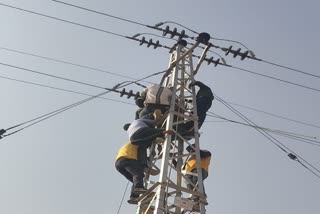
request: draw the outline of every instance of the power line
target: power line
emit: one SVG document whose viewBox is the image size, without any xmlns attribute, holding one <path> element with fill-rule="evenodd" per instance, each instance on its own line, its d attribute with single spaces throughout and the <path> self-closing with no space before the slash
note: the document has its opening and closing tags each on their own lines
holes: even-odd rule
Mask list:
<svg viewBox="0 0 320 214">
<path fill-rule="evenodd" d="M 57 0 L 51 0 L 54 2 L 62 4 L 76 8 L 88 11 L 94 13 L 109 17 L 123 21 L 150 28 L 155 29 L 161 25 L 165 24 L 166 23 L 170 23 L 175 24 L 186 29 L 187 29 L 193 33 L 198 34 L 200 34 L 199 33 L 189 28 L 184 25 L 177 23 L 178 22 L 168 21 L 162 22 L 156 25 L 156 27 L 145 24 L 135 21 L 128 19 L 123 18 L 118 16 L 112 15 L 108 13 L 102 12 L 84 7 L 77 5 L 61 1 Z M 234 40 L 222 39 L 211 37 L 212 39 L 219 40 L 227 41 L 239 44 L 246 48 L 246 49 L 250 50 L 247 46 L 240 42 Z"/>
<path fill-rule="evenodd" d="M 106 16 L 117 19 L 123 21 L 138 25 L 146 27 L 150 27 L 149 26 L 142 23 L 140 23 L 136 21 L 131 20 L 123 18 L 122 18 L 118 16 L 113 15 L 102 12 L 101 12 L 87 8 L 72 4 L 69 3 L 56 0 L 51 0 L 51 1 L 62 4 L 66 5 L 80 9 L 95 13 Z"/>
<path fill-rule="evenodd" d="M 104 95 L 114 91 L 115 90 L 121 87 L 125 87 L 127 86 L 154 76 L 167 72 L 167 70 L 163 70 L 165 71 L 162 71 L 151 74 L 136 81 L 132 81 L 130 82 L 126 81 L 121 83 L 116 84 L 112 89 L 104 88 L 108 90 L 98 94 L 80 101 L 64 107 L 58 109 L 48 113 L 35 118 L 21 123 L 17 125 L 10 127 L 6 129 L 1 129 L 0 132 L 0 139 L 11 135 L 21 131 L 36 124 L 48 119 L 54 116 L 64 112 L 70 109 L 90 101 L 96 98 Z M 4 134 L 9 130 L 25 125 L 25 126 L 19 129 L 8 134 Z M 26 125 L 27 124 L 30 123 L 32 124 Z"/>
<path fill-rule="evenodd" d="M 0 3 L 1 6 L 7 7 L 18 10 L 33 14 L 52 19 L 63 22 L 68 23 L 70 24 L 79 26 L 93 30 L 99 31 L 105 33 L 120 37 L 128 39 L 130 39 L 131 38 L 120 34 L 105 30 L 99 28 L 93 27 L 86 25 L 71 21 L 70 21 L 63 19 L 52 16 L 51 16 L 25 9 L 17 7 L 2 3 Z"/>
<path fill-rule="evenodd" d="M 250 49 L 244 44 L 240 42 L 234 40 L 219 38 L 211 37 L 211 39 L 216 40 L 226 41 L 229 42 L 236 43 L 242 46 L 247 49 L 252 56 L 248 56 L 248 58 L 254 59 L 261 62 L 283 68 L 289 70 L 294 71 L 298 73 L 314 77 L 319 78 L 320 78 L 320 76 L 297 69 L 287 66 L 272 62 L 262 59 L 260 59 L 256 58 L 254 52 Z M 193 33 L 198 34 L 200 33 L 187 27 L 186 26 L 176 22 L 170 21 L 166 21 L 158 24 L 157 23 L 157 27 L 162 25 L 166 23 L 171 23 L 177 25 L 186 29 L 192 32 Z M 224 51 L 227 51 L 227 49 L 216 46 L 216 48 L 218 48 Z M 233 47 L 231 45 L 231 47 L 229 49 Z"/>
<path fill-rule="evenodd" d="M 1 49 L 17 53 L 27 55 L 44 59 L 48 60 L 62 63 L 66 64 L 80 67 L 105 73 L 113 75 L 130 79 L 134 80 L 138 80 L 135 78 L 133 78 L 129 76 L 123 75 L 116 73 L 99 69 L 87 66 L 61 60 L 48 57 L 31 53 L 26 52 L 9 48 L 4 47 L 0 47 L 0 49 Z M 320 126 L 315 125 L 308 123 L 300 121 L 286 117 L 267 112 L 265 111 L 250 107 L 239 104 L 228 102 L 226 102 L 232 105 L 238 106 L 269 115 L 280 118 L 286 120 L 290 121 L 309 126 L 317 128 L 320 128 Z M 151 35 L 158 36 L 158 35 L 146 33 L 141 33 L 141 35 L 143 34 L 147 34 Z M 151 82 L 145 81 L 148 83 L 153 83 Z M 172 40 L 173 39 L 167 38 L 168 39 Z M 162 37 L 165 38 L 167 37 Z"/>
<path fill-rule="evenodd" d="M 242 125 L 249 126 L 249 127 L 253 127 L 276 133 L 280 133 L 289 135 L 298 137 L 305 138 L 316 139 L 316 137 L 291 132 L 278 130 L 275 130 L 268 128 L 260 126 L 252 125 L 238 121 L 229 119 L 227 118 L 212 112 L 208 112 L 208 116 L 224 120 L 225 121 L 235 123 Z M 317 142 L 320 144 L 320 141 L 314 141 Z"/>
<path fill-rule="evenodd" d="M 77 25 L 83 27 L 85 27 L 91 29 L 100 31 L 106 33 L 110 34 L 124 38 L 137 41 L 140 41 L 140 44 L 148 43 L 148 46 L 153 45 L 156 47 L 162 47 L 167 49 L 171 49 L 169 47 L 161 45 L 158 44 L 160 43 L 154 43 L 151 41 L 148 42 L 144 40 L 138 40 L 138 39 L 122 35 L 108 31 L 97 28 L 92 27 L 85 25 L 73 22 L 58 18 L 50 16 L 24 9 L 0 3 L 0 5 L 8 7 L 26 12 L 42 16 L 71 24 Z M 244 71 L 257 75 L 264 76 L 264 77 L 276 80 L 301 87 L 312 90 L 320 92 L 320 90 L 310 87 L 295 83 L 289 81 L 283 80 L 273 77 L 257 73 L 249 70 L 236 67 L 228 65 L 225 65 L 233 68 Z"/>
<path fill-rule="evenodd" d="M 320 92 L 320 89 L 318 89 L 292 82 L 273 77 L 267 75 L 261 74 L 245 69 L 233 66 L 228 66 L 230 67 L 247 72 L 251 73 L 252 74 L 258 75 L 271 79 L 276 80 L 289 84 L 304 88 Z M 79 6 L 73 4 L 67 3 L 60 1 L 56 0 L 52 0 L 52 1 L 63 4 L 73 7 L 88 11 L 102 15 L 118 19 L 122 20 L 122 18 L 112 15 L 94 10 Z M 301 73 L 309 75 L 319 77 L 320 79 L 320 76 L 313 75 L 306 72 L 300 72 Z M 150 27 L 149 25 L 145 25 L 145 24 L 140 23 L 138 24 L 146 27 Z M 177 24 L 184 27 L 186 27 L 178 23 L 174 22 L 171 23 Z M 130 22 L 134 23 L 134 21 L 130 20 L 125 20 Z M 290 69 L 298 72 L 299 72 L 297 69 Z M 229 41 L 235 42 L 237 41 L 230 40 Z M 161 24 L 157 24 L 157 26 L 158 26 L 163 23 L 159 23 Z M 198 33 L 199 32 L 193 31 L 194 33 Z M 151 28 L 156 29 L 155 27 L 151 27 Z M 246 47 L 246 46 L 241 43 L 239 44 L 241 44 Z M 189 30 L 192 30 L 188 28 L 186 28 Z M 219 48 L 221 47 L 215 46 Z"/>
<path fill-rule="evenodd" d="M 123 195 L 118 208 L 117 213 L 118 214 L 119 214 L 122 206 L 125 195 L 126 194 L 129 183 L 129 181 L 128 181 L 125 188 Z"/>
<path fill-rule="evenodd" d="M 274 137 L 272 136 L 268 133 L 266 131 L 255 128 L 255 130 L 262 134 L 265 137 L 271 142 L 288 155 L 289 158 L 299 163 L 304 167 L 310 171 L 312 173 L 319 178 L 320 178 L 320 170 L 315 167 L 310 163 L 300 156 L 294 152 L 289 148 Z M 227 103 L 222 99 L 216 95 L 214 93 L 214 95 L 218 101 L 219 101 L 224 105 L 230 110 L 250 125 L 258 126 L 255 123 L 242 114 L 237 110 Z M 302 160 L 303 162 L 300 161 Z"/>
<path fill-rule="evenodd" d="M 26 52 L 9 48 L 4 47 L 0 47 L 0 49 L 21 54 L 35 57 L 48 60 L 51 61 L 57 62 L 65 64 L 79 67 L 87 69 L 104 73 L 116 76 L 121 77 L 127 78 L 133 80 L 138 80 L 135 78 L 133 78 L 129 76 L 123 75 L 116 73 L 100 69 L 92 67 L 79 64 L 71 62 L 61 60 L 45 56 L 41 55 L 34 54 L 29 52 Z M 150 83 L 152 82 L 147 82 Z"/>
<path fill-rule="evenodd" d="M 314 77 L 319 78 L 320 78 L 320 76 L 318 75 L 313 74 L 305 72 L 301 70 L 293 68 L 287 66 L 281 65 L 277 63 L 272 62 L 264 60 L 261 60 L 261 62 L 262 62 L 272 65 L 286 69 L 300 73 Z"/>
<path fill-rule="evenodd" d="M 17 82 L 19 82 L 31 85 L 38 86 L 46 88 L 48 88 L 61 91 L 68 92 L 70 93 L 82 95 L 90 97 L 94 96 L 95 95 L 79 92 L 72 90 L 60 88 L 46 85 L 32 82 L 28 81 L 22 80 L 17 79 L 3 76 L 0 76 L 1 79 L 5 79 Z M 102 97 L 97 97 L 100 99 L 102 99 L 115 102 L 120 103 L 131 105 L 136 105 L 134 104 L 114 99 Z"/>
<path fill-rule="evenodd" d="M 319 126 L 314 125 L 307 123 L 299 121 L 285 117 L 277 115 L 260 110 L 245 106 L 238 104 L 227 102 L 230 104 L 239 106 L 253 110 L 259 112 L 263 113 L 277 117 L 291 121 L 306 125 L 318 128 L 320 128 Z M 28 53 L 15 50 L 6 48 L 1 48 L 3 49 L 19 53 L 29 55 L 38 57 L 55 61 L 61 62 L 78 66 L 92 69 L 96 70 L 97 69 L 93 68 L 76 64 L 67 62 L 45 57 L 38 55 Z M 56 78 L 62 79 L 70 81 L 75 82 L 74 80 L 72 80 L 60 77 L 54 76 Z M 117 76 L 119 76 L 128 78 L 137 80 L 136 79 L 129 76 L 119 75 Z M 19 67 L 19 69 L 30 71 L 31 70 L 27 69 Z M 107 73 L 115 74 L 116 76 L 116 73 L 108 72 Z M 82 84 L 89 85 L 86 83 L 80 82 Z M 14 67 L 18 69 L 18 67 L 14 66 Z M 41 74 L 46 75 L 48 74 L 45 74 L 41 73 Z M 78 84 L 79 82 L 80 81 L 76 81 Z M 100 88 L 103 88 L 101 87 L 97 86 Z M 38 72 L 37 72 L 38 74 L 40 73 Z M 89 84 L 90 86 L 92 85 L 90 84 Z M 94 87 L 96 87 L 95 85 Z"/>
<path fill-rule="evenodd" d="M 106 89 L 106 88 L 92 84 L 80 81 L 75 80 L 68 78 L 58 76 L 41 72 L 25 68 L 17 66 L 4 63 L 0 62 L 0 66 L 1 65 L 17 69 L 33 73 L 50 77 L 63 80 L 68 81 L 75 83 L 76 83 L 88 86 L 101 89 Z"/>
<path fill-rule="evenodd" d="M 237 121 L 228 119 L 211 112 L 208 112 L 211 114 L 206 114 L 210 117 L 218 118 L 223 120 L 225 121 L 216 121 L 219 122 L 229 122 L 237 124 L 242 125 L 249 127 L 255 128 L 269 132 L 275 134 L 292 139 L 298 141 L 314 145 L 319 146 L 320 146 L 320 141 L 313 140 L 316 138 L 314 137 L 308 136 L 300 134 L 294 133 L 278 130 L 274 130 L 272 129 L 259 126 L 251 125 Z M 311 138 L 313 139 L 308 139 Z M 207 120 L 206 122 L 208 122 Z M 212 114 L 214 115 L 211 115 Z M 217 116 L 214 116 L 215 115 Z"/>
<path fill-rule="evenodd" d="M 239 68 L 241 67 L 229 66 L 235 69 L 243 71 L 249 73 L 260 76 L 271 79 L 283 82 L 289 84 L 293 85 L 307 89 L 315 91 L 320 92 L 320 89 L 318 89 L 311 87 L 296 83 L 289 81 L 274 77 L 263 74 L 258 73 L 253 71 L 251 71 L 247 69 Z"/>
<path fill-rule="evenodd" d="M 226 100 L 227 103 L 232 105 L 237 106 L 248 109 L 265 114 L 273 116 L 279 118 L 289 121 L 301 124 L 312 127 L 316 128 L 320 128 L 320 126 L 309 123 L 304 122 L 290 118 L 282 116 L 268 112 L 254 108 L 239 104 L 231 102 L 227 102 Z"/>
</svg>

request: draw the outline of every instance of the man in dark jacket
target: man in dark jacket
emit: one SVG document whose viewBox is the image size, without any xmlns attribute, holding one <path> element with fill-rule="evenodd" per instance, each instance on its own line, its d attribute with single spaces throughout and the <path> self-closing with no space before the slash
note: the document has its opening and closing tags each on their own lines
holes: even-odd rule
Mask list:
<svg viewBox="0 0 320 214">
<path fill-rule="evenodd" d="M 196 86 L 200 87 L 196 95 L 197 110 L 198 122 L 198 129 L 200 129 L 203 124 L 205 120 L 207 111 L 209 110 L 211 106 L 214 99 L 213 93 L 212 92 L 210 88 L 206 85 L 199 81 L 195 81 L 195 82 L 189 84 L 189 87 Z M 178 134 L 179 132 L 182 136 L 189 135 L 194 136 L 193 130 L 194 126 L 194 122 L 193 121 L 189 121 L 187 122 L 179 125 L 178 128 Z"/>
</svg>

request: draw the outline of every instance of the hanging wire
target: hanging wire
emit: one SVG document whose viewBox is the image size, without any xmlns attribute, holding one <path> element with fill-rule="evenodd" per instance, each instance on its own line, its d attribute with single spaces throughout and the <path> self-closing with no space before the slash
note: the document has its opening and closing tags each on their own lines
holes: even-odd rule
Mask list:
<svg viewBox="0 0 320 214">
<path fill-rule="evenodd" d="M 0 132 L 0 139 L 11 135 L 21 131 L 25 129 L 43 121 L 52 117 L 68 110 L 75 107 L 90 101 L 96 98 L 104 95 L 114 91 L 116 89 L 120 88 L 121 85 L 121 87 L 125 87 L 127 86 L 154 76 L 167 72 L 167 69 L 163 71 L 157 72 L 149 75 L 138 80 L 129 82 L 127 81 L 120 83 L 116 84 L 112 89 L 103 88 L 106 90 L 108 90 L 91 97 L 90 97 L 80 101 L 64 107 L 48 113 L 35 118 L 19 124 L 8 128 L 6 129 L 1 129 Z M 24 125 L 30 123 L 32 123 L 28 125 L 19 129 L 8 134 L 5 134 L 7 131 Z"/>
<path fill-rule="evenodd" d="M 118 214 L 119 214 L 123 203 L 124 198 L 126 194 L 129 183 L 129 181 L 128 181 L 125 188 L 123 195 L 118 208 L 117 213 Z"/>
<path fill-rule="evenodd" d="M 69 78 L 62 77 L 54 75 L 41 72 L 33 70 L 26 68 L 13 65 L 0 62 L 0 65 L 17 69 L 33 73 L 50 77 L 63 80 L 88 86 L 100 89 L 105 89 L 104 87 L 80 81 L 71 79 Z"/>
<path fill-rule="evenodd" d="M 317 146 L 320 146 L 320 141 L 313 140 L 317 138 L 316 137 L 308 136 L 300 134 L 289 132 L 278 130 L 274 130 L 267 128 L 264 127 L 251 125 L 237 121 L 228 119 L 226 118 L 210 112 L 208 112 L 207 116 L 217 118 L 224 120 L 225 121 L 217 121 L 220 122 L 229 122 L 250 127 L 259 129 L 275 134 L 292 139 L 298 141 L 306 143 Z M 207 121 L 205 122 L 209 122 L 211 121 Z"/>
<path fill-rule="evenodd" d="M 247 69 L 239 68 L 241 67 L 229 66 L 231 67 L 238 70 L 246 72 L 252 74 L 260 76 L 271 79 L 283 82 L 289 84 L 297 86 L 303 88 L 315 91 L 320 92 L 320 89 L 315 88 L 311 87 L 296 83 L 285 80 L 278 78 L 277 78 L 263 74 L 258 73 L 253 71 L 251 71 Z"/>
<path fill-rule="evenodd" d="M 71 24 L 76 25 L 94 30 L 98 30 L 98 31 L 110 34 L 124 38 L 136 41 L 140 41 L 140 44 L 148 44 L 147 47 L 151 46 L 149 45 L 154 45 L 155 49 L 157 47 L 162 47 L 167 49 L 171 49 L 172 48 L 165 46 L 157 44 L 159 43 L 154 43 L 151 41 L 147 42 L 146 40 L 141 40 L 141 41 L 135 38 L 130 37 L 108 31 L 101 29 L 92 27 L 74 22 L 69 21 L 55 17 L 31 11 L 5 4 L 1 3 L 0 4 L 1 5 L 7 7 L 8 7 L 26 12 L 42 16 L 53 19 Z M 289 81 L 283 80 L 254 72 L 249 70 L 236 67 L 228 65 L 222 63 L 218 63 L 216 64 L 224 65 L 230 67 L 257 75 L 264 76 L 264 77 L 276 80 L 297 86 L 316 91 L 320 92 L 320 90 L 315 88 L 310 87 L 295 83 Z"/>
<path fill-rule="evenodd" d="M 233 102 L 229 102 L 225 101 L 229 104 L 235 106 L 237 106 L 248 109 L 261 113 L 273 116 L 274 117 L 283 119 L 289 121 L 301 124 L 312 127 L 316 128 L 320 128 L 320 126 L 309 123 L 304 122 L 294 119 L 287 117 L 286 117 L 279 115 L 264 111 L 265 110 L 260 110 L 256 108 L 249 107 L 241 104 L 238 104 Z"/>
<path fill-rule="evenodd" d="M 109 74 L 134 80 L 138 80 L 137 79 L 132 77 L 119 74 L 112 72 L 99 69 L 87 66 L 74 63 L 60 60 L 51 58 L 45 56 L 39 55 L 34 54 L 12 49 L 10 48 L 0 47 L 0 49 L 1 49 L 18 53 L 31 56 L 38 57 L 40 58 L 58 62 L 67 64 L 84 68 L 98 71 Z M 286 120 L 290 121 L 309 126 L 317 128 L 320 128 L 320 126 L 300 121 L 290 118 L 278 115 L 261 110 L 254 108 L 235 103 L 229 102 L 228 101 L 229 104 L 242 107 L 245 108 L 262 113 L 269 115 Z M 154 84 L 153 82 L 143 81 L 149 83 Z M 75 93 L 82 94 L 78 92 L 77 92 Z M 173 39 L 167 38 L 168 39 L 172 40 Z M 64 89 L 63 89 L 65 91 L 69 91 Z M 154 34 L 149 34 L 152 35 L 156 35 Z M 46 87 L 48 86 L 43 86 Z M 59 90 L 61 89 L 56 89 Z"/>
<path fill-rule="evenodd" d="M 0 49 L 7 51 L 8 51 L 21 54 L 39 58 L 47 60 L 65 64 L 74 66 L 91 70 L 108 74 L 116 76 L 121 77 L 127 78 L 132 80 L 136 80 L 138 79 L 129 76 L 120 74 L 113 72 L 108 71 L 101 69 L 96 68 L 88 66 L 75 63 L 57 59 L 45 56 L 22 51 L 4 47 L 0 47 Z M 145 81 L 145 82 L 149 83 L 153 83 L 151 82 Z"/>
<path fill-rule="evenodd" d="M 310 163 L 300 156 L 290 149 L 289 148 L 274 137 L 267 133 L 266 131 L 255 128 L 255 130 L 256 130 L 268 139 L 275 145 L 280 149 L 287 154 L 289 158 L 299 163 L 313 174 L 319 178 L 320 178 L 320 170 L 315 167 Z M 257 126 L 255 123 L 242 114 L 237 110 L 227 103 L 222 99 L 216 95 L 214 93 L 214 95 L 218 101 L 219 101 L 224 105 L 230 110 L 246 122 L 246 123 Z M 302 160 L 303 162 L 300 161 Z"/>
<path fill-rule="evenodd" d="M 316 139 L 316 137 L 312 136 L 310 136 L 302 134 L 294 133 L 286 131 L 278 130 L 274 130 L 272 129 L 259 126 L 256 126 L 245 123 L 238 121 L 232 120 L 214 113 L 208 111 L 208 116 L 224 120 L 225 121 L 235 123 L 246 126 L 253 127 L 261 129 L 272 132 L 285 134 L 297 137 L 313 139 Z M 320 144 L 320 141 L 316 141 L 319 142 Z"/>
<path fill-rule="evenodd" d="M 118 16 L 113 15 L 102 12 L 101 12 L 87 8 L 76 5 L 61 1 L 55 0 L 51 0 L 51 1 L 62 4 L 66 5 L 80 9 L 84 10 L 98 14 L 106 16 L 117 19 L 123 21 L 138 25 L 146 27 L 148 27 L 149 26 L 142 23 L 139 23 L 139 22 L 128 19 L 122 18 Z"/>
<path fill-rule="evenodd" d="M 9 80 L 17 82 L 19 82 L 31 85 L 38 86 L 46 88 L 48 88 L 61 91 L 68 92 L 70 93 L 82 95 L 90 97 L 94 96 L 95 95 L 79 92 L 67 89 L 60 88 L 46 85 L 33 82 L 18 79 L 2 76 L 0 74 L 0 78 L 3 79 Z M 97 97 L 100 99 L 102 99 L 115 102 L 120 103 L 131 105 L 136 105 L 134 104 L 114 99 L 102 97 Z"/>
<path fill-rule="evenodd" d="M 101 12 L 87 8 L 57 0 L 51 0 L 55 2 L 66 5 L 80 9 L 92 12 L 98 14 L 113 18 L 123 21 L 135 24 L 142 26 L 159 30 L 163 30 L 158 28 L 160 26 L 167 23 L 171 23 L 177 25 L 186 29 L 193 33 L 198 34 L 200 33 L 196 31 L 177 22 L 171 21 L 169 21 L 161 22 L 152 27 L 152 26 L 137 22 L 129 19 L 121 18 L 122 17 L 112 15 L 107 13 Z M 228 39 L 220 38 L 210 37 L 211 39 L 235 43 L 240 45 L 248 50 L 248 51 L 251 55 L 251 57 L 248 56 L 248 58 L 254 59 L 258 61 L 262 62 L 279 67 L 287 69 L 293 71 L 306 75 L 318 78 L 320 78 L 320 76 L 297 69 L 275 63 L 261 59 L 257 59 L 254 52 L 244 44 L 238 41 Z M 196 38 L 188 37 L 194 39 Z"/>
</svg>

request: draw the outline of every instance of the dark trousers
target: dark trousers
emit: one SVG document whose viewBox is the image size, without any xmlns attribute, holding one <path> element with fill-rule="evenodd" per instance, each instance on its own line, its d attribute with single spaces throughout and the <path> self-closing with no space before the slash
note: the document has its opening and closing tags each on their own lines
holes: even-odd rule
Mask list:
<svg viewBox="0 0 320 214">
<path fill-rule="evenodd" d="M 210 97 L 204 96 L 199 96 L 201 97 L 197 97 L 196 102 L 197 100 L 197 106 L 198 124 L 198 129 L 200 129 L 202 125 L 205 120 L 207 111 L 209 110 L 212 104 L 212 100 L 214 100 Z"/>
<path fill-rule="evenodd" d="M 152 141 L 156 139 L 158 137 L 162 137 L 164 129 L 154 128 L 146 127 L 144 127 L 139 129 L 131 136 L 130 141 L 131 143 L 135 145 L 144 145 L 148 146 L 151 145 Z"/>
<path fill-rule="evenodd" d="M 198 176 L 187 174 L 186 173 L 186 178 L 188 178 L 193 184 L 199 186 L 197 185 L 198 181 Z M 206 170 L 202 169 L 202 179 L 205 180 L 208 176 L 208 172 Z M 187 188 L 191 190 L 195 189 L 194 188 L 193 185 L 191 185 L 188 181 L 187 183 Z M 193 173 L 197 173 L 197 169 L 194 169 L 190 171 Z M 204 189 L 204 195 L 205 193 L 205 187 Z"/>
<path fill-rule="evenodd" d="M 131 196 L 134 188 L 143 188 L 144 168 L 142 164 L 141 164 L 136 160 L 125 158 L 120 158 L 115 162 L 115 166 L 117 170 L 118 171 L 128 180 L 133 183 L 131 192 Z"/>
</svg>

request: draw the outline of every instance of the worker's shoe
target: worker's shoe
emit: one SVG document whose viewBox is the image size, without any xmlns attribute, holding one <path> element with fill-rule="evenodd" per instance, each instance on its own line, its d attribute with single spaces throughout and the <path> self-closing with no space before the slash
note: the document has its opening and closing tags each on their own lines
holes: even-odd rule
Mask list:
<svg viewBox="0 0 320 214">
<path fill-rule="evenodd" d="M 138 201 L 135 199 L 138 199 L 134 197 L 130 197 L 130 199 L 126 201 L 130 204 L 138 204 Z"/>
<path fill-rule="evenodd" d="M 137 194 L 133 192 L 132 192 L 130 196 L 130 198 L 127 202 L 130 204 L 138 204 L 138 200 L 137 200 L 139 196 L 139 194 Z"/>
<path fill-rule="evenodd" d="M 143 188 L 136 187 L 135 189 L 134 187 L 133 194 L 138 195 L 143 194 L 143 193 L 147 191 L 145 190 L 147 189 Z"/>
</svg>

